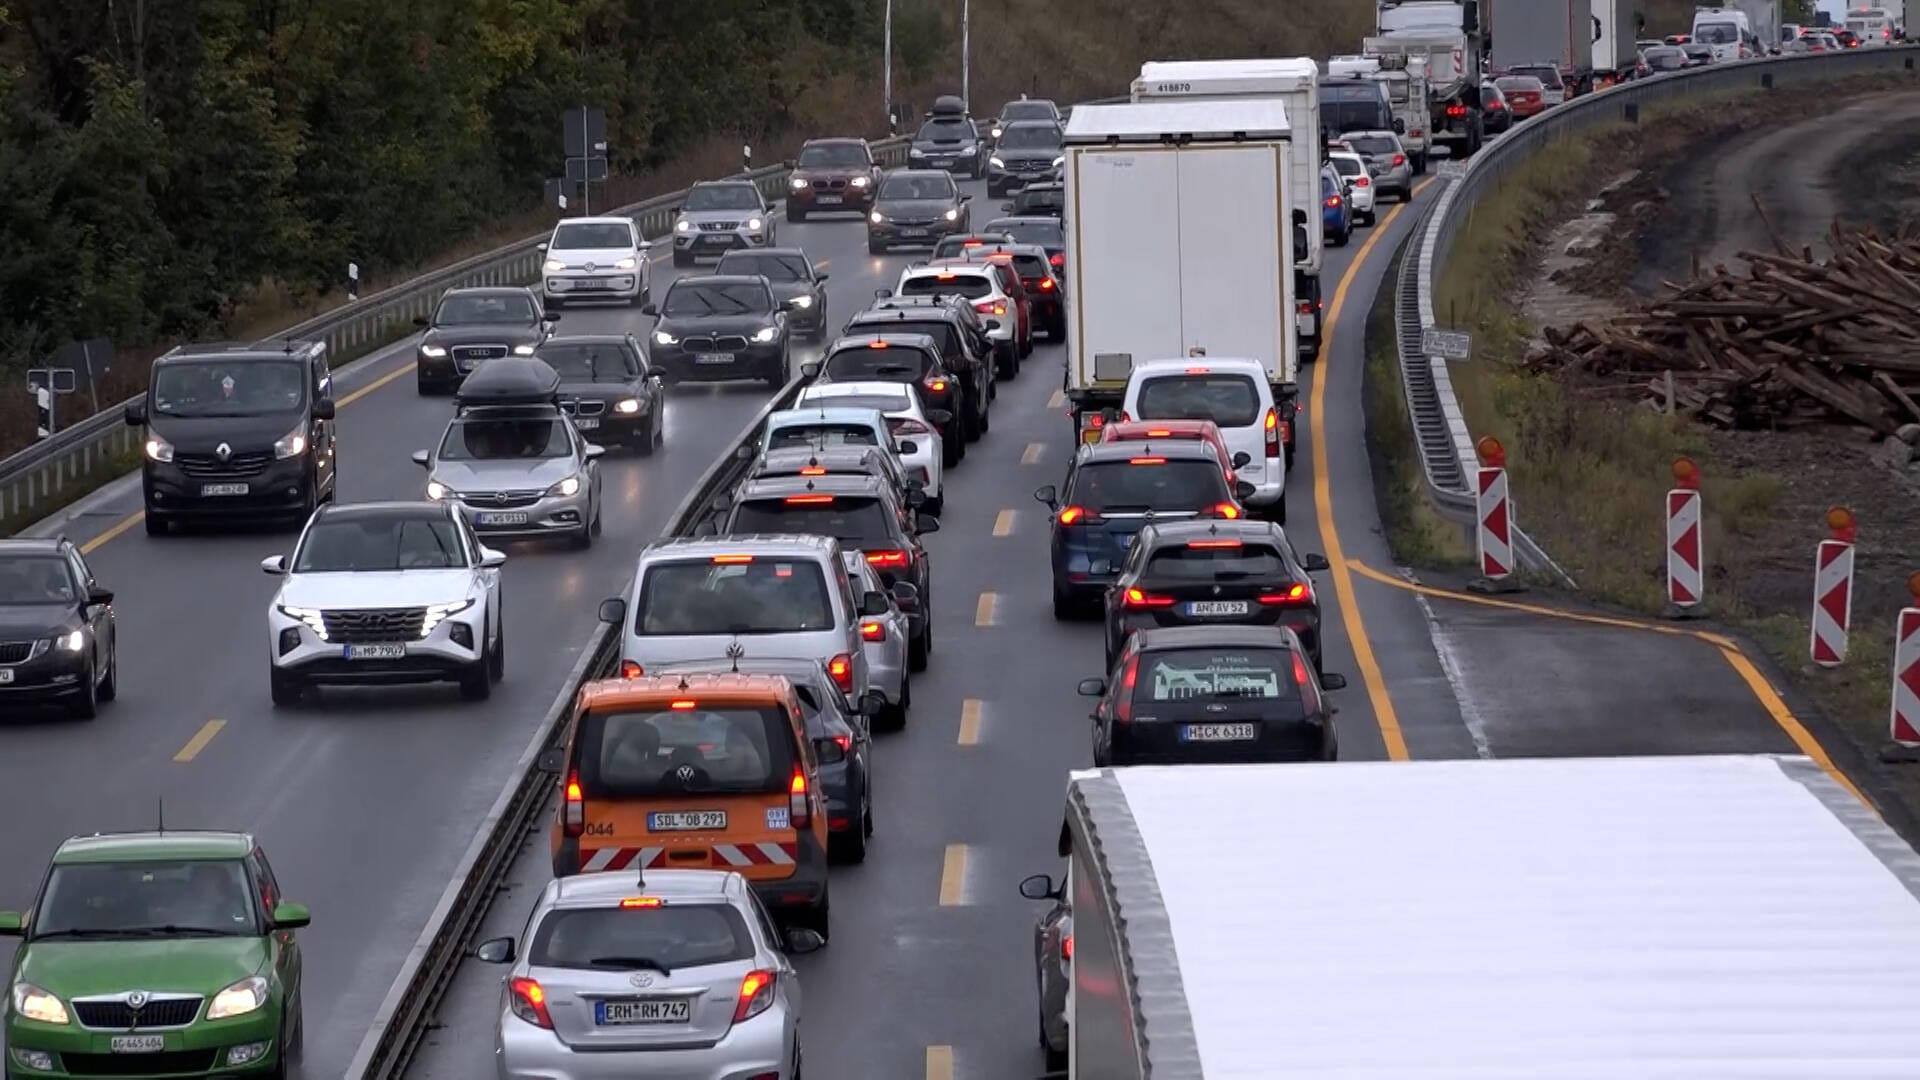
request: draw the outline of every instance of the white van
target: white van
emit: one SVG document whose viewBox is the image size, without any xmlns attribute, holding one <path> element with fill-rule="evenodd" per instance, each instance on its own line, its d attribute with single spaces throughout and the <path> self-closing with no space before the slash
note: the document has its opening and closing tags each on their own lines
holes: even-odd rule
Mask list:
<svg viewBox="0 0 1920 1080">
<path fill-rule="evenodd" d="M 1846 29 L 1858 38 L 1862 47 L 1890 46 L 1894 44 L 1897 31 L 1895 21 L 1887 8 L 1854 8 L 1847 12 Z"/>
<path fill-rule="evenodd" d="M 1750 20 L 1746 12 L 1733 8 L 1698 8 L 1691 29 L 1691 43 L 1711 47 L 1713 62 L 1720 63 L 1749 58 L 1758 52 Z"/>
<path fill-rule="evenodd" d="M 1236 468 L 1233 477 L 1253 485 L 1256 492 L 1244 500 L 1247 505 L 1284 524 L 1286 511 L 1285 484 L 1289 462 L 1283 448 L 1285 435 L 1264 366 L 1257 359 L 1194 357 L 1145 361 L 1133 366 L 1124 394 L 1123 417 L 1129 420 L 1212 420 L 1220 430 L 1232 455 L 1246 454 L 1250 461 Z"/>
</svg>

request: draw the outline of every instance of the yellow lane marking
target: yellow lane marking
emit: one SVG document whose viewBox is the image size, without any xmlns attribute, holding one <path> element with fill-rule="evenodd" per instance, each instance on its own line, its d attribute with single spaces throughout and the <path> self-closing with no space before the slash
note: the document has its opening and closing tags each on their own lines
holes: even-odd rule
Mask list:
<svg viewBox="0 0 1920 1080">
<path fill-rule="evenodd" d="M 207 721 L 179 752 L 172 759 L 178 763 L 187 763 L 193 761 L 225 726 L 227 721 L 220 719 L 212 719 Z"/>
<path fill-rule="evenodd" d="M 979 741 L 983 703 L 980 699 L 968 698 L 963 703 L 958 741 L 959 745 L 968 746 L 977 745 Z"/>
<path fill-rule="evenodd" d="M 952 1080 L 954 1075 L 953 1050 L 951 1046 L 941 1045 L 927 1046 L 925 1072 L 926 1080 Z"/>
<path fill-rule="evenodd" d="M 1324 315 L 1320 345 L 1320 359 L 1315 365 L 1308 409 L 1313 457 L 1313 490 L 1319 532 L 1328 557 L 1343 621 L 1388 757 L 1393 761 L 1410 759 L 1401 727 L 1374 651 L 1368 637 L 1336 525 L 1332 503 L 1326 428 L 1321 418 L 1328 415 L 1325 405 L 1333 336 L 1350 287 L 1373 249 L 1409 203 L 1401 202 L 1370 230 L 1370 236 L 1355 254 L 1338 285 Z M 1415 196 L 1434 179 L 1430 178 L 1413 188 Z"/>
<path fill-rule="evenodd" d="M 414 369 L 412 363 L 403 365 L 339 399 L 336 408 L 348 405 L 393 382 Z"/>
<path fill-rule="evenodd" d="M 1348 560 L 1348 566 L 1364 577 L 1392 587 L 1421 595 L 1571 622 L 1695 639 L 1714 647 L 1767 712 L 1773 722 L 1797 748 L 1861 801 L 1878 812 L 1877 806 L 1841 772 L 1738 642 L 1721 634 L 1652 621 L 1574 611 L 1448 589 L 1410 581 L 1373 568 L 1358 560 Z"/>
<path fill-rule="evenodd" d="M 939 899 L 940 906 L 957 906 L 963 903 L 964 888 L 968 857 L 968 846 L 963 844 L 948 844 L 945 849 Z"/>
<path fill-rule="evenodd" d="M 1013 531 L 1015 519 L 1015 511 L 1011 509 L 1002 509 L 997 516 L 993 531 L 994 537 L 1005 537 L 1010 535 Z"/>
<path fill-rule="evenodd" d="M 996 624 L 998 615 L 998 594 L 994 592 L 982 592 L 976 607 L 976 627 L 989 627 Z"/>
<path fill-rule="evenodd" d="M 1026 447 L 1021 458 L 1021 465 L 1033 465 L 1038 463 L 1044 451 L 1044 444 L 1037 442 L 1032 442 Z"/>
<path fill-rule="evenodd" d="M 1065 406 L 1067 399 L 1065 391 L 1061 389 L 1056 389 L 1049 398 L 1048 403 L 1048 409 L 1059 409 Z"/>
</svg>

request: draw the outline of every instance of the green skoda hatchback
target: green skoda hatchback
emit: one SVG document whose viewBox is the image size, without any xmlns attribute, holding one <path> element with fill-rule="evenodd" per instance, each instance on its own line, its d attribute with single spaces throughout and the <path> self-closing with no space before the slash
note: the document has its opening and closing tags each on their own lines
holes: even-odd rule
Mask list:
<svg viewBox="0 0 1920 1080">
<path fill-rule="evenodd" d="M 233 833 L 167 831 L 72 838 L 59 846 L 32 910 L 0 913 L 0 934 L 24 938 L 15 955 L 4 1013 L 6 1080 L 101 1078 L 284 1078 L 301 1048 L 301 958 L 294 931 L 310 924 L 308 909 L 283 900 L 265 855 L 251 836 Z"/>
</svg>

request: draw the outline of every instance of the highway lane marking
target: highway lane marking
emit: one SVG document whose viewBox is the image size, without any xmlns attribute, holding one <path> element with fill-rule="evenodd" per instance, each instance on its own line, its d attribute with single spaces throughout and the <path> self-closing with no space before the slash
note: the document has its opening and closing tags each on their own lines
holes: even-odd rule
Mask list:
<svg viewBox="0 0 1920 1080">
<path fill-rule="evenodd" d="M 1011 509 L 1003 509 L 997 515 L 993 530 L 993 537 L 1006 537 L 1012 534 L 1015 521 L 1015 511 Z"/>
<path fill-rule="evenodd" d="M 1375 245 L 1385 236 L 1395 218 L 1411 203 L 1411 198 L 1398 204 L 1373 227 L 1367 240 L 1356 252 L 1336 288 L 1323 319 L 1319 359 L 1315 365 L 1308 412 L 1316 420 L 1309 426 L 1313 457 L 1313 487 L 1317 523 L 1330 565 L 1347 633 L 1388 758 L 1399 762 L 1410 759 L 1404 736 L 1377 658 L 1366 631 L 1333 513 L 1326 428 L 1317 418 L 1327 414 L 1325 403 L 1334 332 L 1350 288 Z M 1434 181 L 1433 177 L 1413 187 L 1413 198 Z"/>
<path fill-rule="evenodd" d="M 1065 391 L 1061 389 L 1056 389 L 1049 398 L 1048 403 L 1048 409 L 1059 409 L 1065 406 L 1067 399 Z"/>
<path fill-rule="evenodd" d="M 968 698 L 963 701 L 958 739 L 958 744 L 964 746 L 973 746 L 979 743 L 983 704 L 980 699 Z"/>
<path fill-rule="evenodd" d="M 1776 725 L 1802 753 L 1821 767 L 1829 776 L 1878 813 L 1878 806 L 1843 774 L 1748 655 L 1741 643 L 1721 634 L 1657 622 L 1574 611 L 1471 593 L 1415 582 L 1377 570 L 1359 560 L 1348 560 L 1349 567 L 1368 579 L 1415 594 L 1571 622 L 1695 639 L 1715 648 L 1759 702 Z"/>
<path fill-rule="evenodd" d="M 954 1075 L 953 1050 L 951 1046 L 943 1045 L 927 1046 L 925 1073 L 927 1080 L 952 1080 Z"/>
<path fill-rule="evenodd" d="M 89 555 L 145 519 L 145 511 L 137 511 L 126 517 L 95 537 L 79 546 L 82 555 Z"/>
<path fill-rule="evenodd" d="M 407 362 L 339 399 L 335 408 L 347 406 L 377 390 L 397 380 L 414 368 L 414 363 Z"/>
<path fill-rule="evenodd" d="M 176 763 L 187 763 L 194 760 L 226 725 L 226 721 L 217 718 L 208 720 L 173 758 Z"/>
<path fill-rule="evenodd" d="M 940 906 L 958 906 L 964 902 L 964 889 L 969 851 L 966 844 L 948 844 L 945 849 L 939 896 Z"/>
<path fill-rule="evenodd" d="M 1038 464 L 1044 451 L 1044 444 L 1038 442 L 1028 443 L 1028 445 L 1023 452 L 1021 459 L 1021 465 L 1031 465 Z"/>
<path fill-rule="evenodd" d="M 976 627 L 989 627 L 997 624 L 999 594 L 988 591 L 981 594 L 976 606 Z"/>
</svg>

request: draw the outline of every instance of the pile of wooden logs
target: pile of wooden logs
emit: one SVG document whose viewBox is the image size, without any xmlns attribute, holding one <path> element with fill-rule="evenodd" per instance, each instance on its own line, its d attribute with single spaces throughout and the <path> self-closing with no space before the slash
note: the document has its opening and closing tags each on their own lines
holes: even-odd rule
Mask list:
<svg viewBox="0 0 1920 1080">
<path fill-rule="evenodd" d="M 1728 427 L 1771 428 L 1849 420 L 1884 436 L 1920 419 L 1920 236 L 1903 234 L 1886 240 L 1871 231 L 1848 231 L 1835 224 L 1830 235 L 1831 256 L 1819 261 L 1811 254 L 1739 252 L 1748 265 L 1746 277 L 1721 267 L 1685 286 L 1668 283 L 1674 294 L 1639 311 L 1601 323 L 1581 322 L 1568 331 L 1546 330 L 1545 343 L 1527 353 L 1529 367 L 1576 370 L 1603 393 L 1648 394 L 1657 407 Z"/>
</svg>

